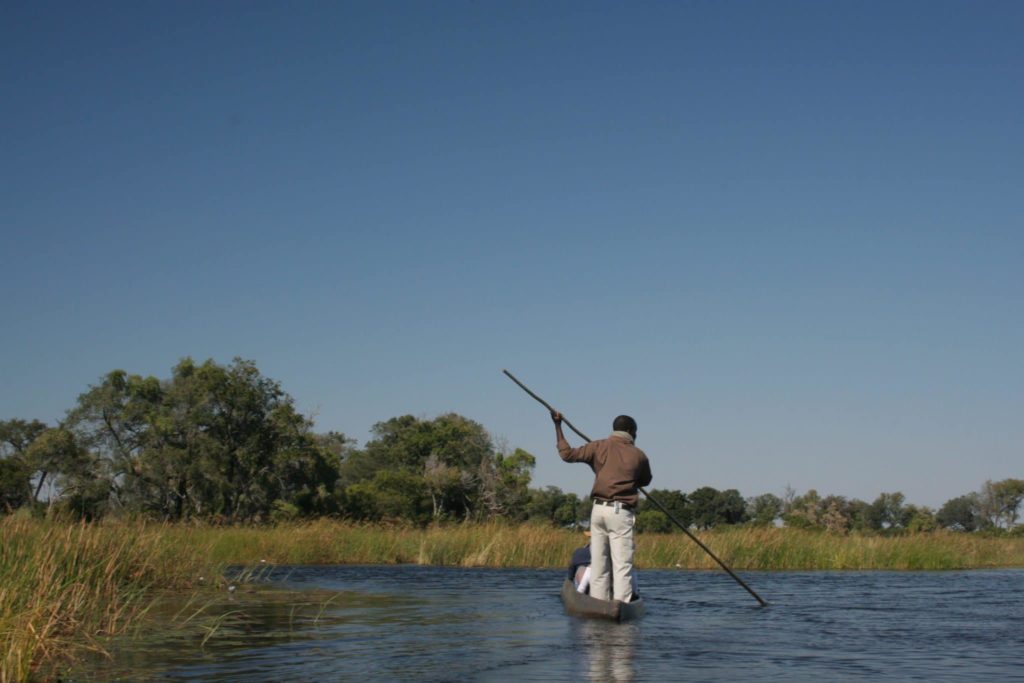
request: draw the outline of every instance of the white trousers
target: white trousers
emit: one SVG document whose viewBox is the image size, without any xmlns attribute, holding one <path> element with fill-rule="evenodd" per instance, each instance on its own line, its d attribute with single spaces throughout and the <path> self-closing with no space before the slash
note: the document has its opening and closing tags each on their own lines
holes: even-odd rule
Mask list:
<svg viewBox="0 0 1024 683">
<path fill-rule="evenodd" d="M 630 601 L 633 592 L 632 588 L 635 515 L 632 511 L 620 506 L 618 508 L 594 503 L 591 516 L 591 573 L 590 596 L 606 600 L 614 599 L 626 602 Z"/>
</svg>

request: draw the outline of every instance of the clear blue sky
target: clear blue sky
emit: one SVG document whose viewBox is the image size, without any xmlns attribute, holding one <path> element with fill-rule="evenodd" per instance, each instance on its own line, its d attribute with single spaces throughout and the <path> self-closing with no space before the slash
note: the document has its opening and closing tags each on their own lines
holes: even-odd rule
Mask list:
<svg viewBox="0 0 1024 683">
<path fill-rule="evenodd" d="M 989 480 L 1024 475 L 1024 4 L 1013 2 L 399 2 L 331 3 L 179 2 L 7 2 L 0 5 L 0 249 L 0 416 L 56 421 L 86 387 L 114 368 L 166 377 L 179 358 L 252 359 L 327 430 L 340 430 L 365 443 L 372 423 L 406 413 L 428 417 L 455 410 L 539 458 L 533 482 L 586 494 L 590 471 L 557 460 L 548 415 L 499 372 L 507 367 L 593 437 L 605 435 L 616 413 L 635 415 L 659 488 L 734 487 L 746 496 L 792 487 L 871 500 L 882 491 L 903 490 L 910 502 L 936 506 Z"/>
</svg>

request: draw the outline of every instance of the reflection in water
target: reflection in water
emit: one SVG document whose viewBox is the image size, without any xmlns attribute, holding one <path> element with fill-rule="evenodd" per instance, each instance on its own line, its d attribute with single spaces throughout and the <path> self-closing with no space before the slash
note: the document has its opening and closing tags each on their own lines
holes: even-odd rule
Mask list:
<svg viewBox="0 0 1024 683">
<path fill-rule="evenodd" d="M 594 683 L 617 683 L 630 682 L 635 679 L 634 663 L 637 632 L 637 625 L 632 623 L 620 624 L 601 620 L 589 619 L 580 621 L 579 626 L 581 643 L 585 653 L 588 680 Z"/>
<path fill-rule="evenodd" d="M 180 594 L 169 593 L 158 599 L 148 613 L 153 622 L 167 624 L 168 628 L 147 631 L 143 637 L 109 639 L 104 645 L 109 654 L 83 659 L 65 671 L 60 680 L 68 682 L 104 680 L 151 680 L 168 675 L 163 669 L 201 666 L 215 662 L 252 661 L 253 653 L 268 652 L 317 640 L 349 623 L 368 621 L 382 623 L 397 620 L 424 601 L 411 596 L 316 590 L 292 591 L 261 587 L 250 587 L 240 591 L 185 601 Z M 201 667 L 194 677 L 199 680 L 231 680 L 231 676 L 209 674 Z M 232 668 L 237 672 L 246 665 L 240 664 Z"/>
<path fill-rule="evenodd" d="M 115 659 L 77 665 L 60 673 L 64 682 L 105 681 L 264 683 L 283 681 L 472 681 L 499 683 L 581 679 L 603 683 L 679 680 L 683 676 L 692 681 L 744 680 L 748 683 L 785 680 L 906 681 L 1008 680 L 1020 674 L 1019 652 L 1024 648 L 1024 574 L 1021 570 L 936 573 L 898 572 L 782 572 L 757 575 L 758 587 L 773 604 L 768 610 L 753 606 L 721 573 L 645 571 L 646 617 L 626 624 L 567 617 L 558 596 L 562 570 L 501 570 L 399 566 L 395 567 L 294 567 L 282 578 L 271 577 L 282 590 L 223 593 L 186 624 L 180 622 L 199 608 L 194 603 L 186 609 L 170 595 L 164 610 L 152 615 L 167 628 L 137 639 L 119 639 L 108 645 Z"/>
</svg>

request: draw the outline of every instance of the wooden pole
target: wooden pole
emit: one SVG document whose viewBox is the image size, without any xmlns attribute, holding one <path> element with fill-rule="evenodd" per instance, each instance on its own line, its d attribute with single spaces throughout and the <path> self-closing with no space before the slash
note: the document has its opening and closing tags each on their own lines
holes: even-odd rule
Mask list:
<svg viewBox="0 0 1024 683">
<path fill-rule="evenodd" d="M 702 542 L 693 534 L 670 512 L 658 501 L 654 498 L 642 487 L 638 487 L 639 491 L 668 517 L 681 530 L 713 559 L 740 585 L 744 588 L 764 607 L 768 606 L 767 602 L 760 597 L 751 587 L 738 576 Z M 529 395 L 543 405 L 551 412 L 556 412 L 553 407 L 528 388 L 507 370 L 502 371 L 506 375 Z M 587 442 L 592 440 L 579 430 L 567 419 L 563 416 L 562 420 L 570 429 Z"/>
</svg>

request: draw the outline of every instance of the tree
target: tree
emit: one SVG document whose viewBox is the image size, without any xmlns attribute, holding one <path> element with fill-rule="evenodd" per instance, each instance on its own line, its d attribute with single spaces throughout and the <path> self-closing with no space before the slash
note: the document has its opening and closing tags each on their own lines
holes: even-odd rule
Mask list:
<svg viewBox="0 0 1024 683">
<path fill-rule="evenodd" d="M 193 516 L 240 520 L 264 520 L 272 510 L 293 510 L 298 514 L 326 513 L 336 509 L 335 492 L 339 463 L 338 451 L 344 448 L 344 437 L 325 440 L 312 433 L 312 421 L 296 412 L 291 398 L 276 381 L 263 377 L 253 362 L 237 358 L 227 366 L 209 360 L 199 365 L 187 357 L 173 368 L 171 378 L 165 381 L 114 370 L 78 398 L 78 404 L 68 415 L 67 425 L 92 456 L 81 463 L 77 476 L 79 492 L 89 491 L 95 503 L 104 484 L 115 507 L 158 515 L 166 519 L 182 519 Z"/>
<path fill-rule="evenodd" d="M 799 496 L 790 489 L 787 494 L 782 515 L 784 522 L 787 527 L 810 529 L 822 527 L 821 519 L 823 512 L 821 498 L 815 489 L 810 489 L 806 494 Z"/>
<path fill-rule="evenodd" d="M 527 506 L 527 518 L 533 521 L 545 521 L 553 523 L 556 511 L 562 503 L 565 494 L 559 487 L 550 485 L 543 488 L 531 489 Z"/>
<path fill-rule="evenodd" d="M 48 428 L 46 424 L 38 420 L 27 421 L 20 419 L 13 419 L 0 422 L 0 457 L 4 458 L 18 456 L 23 456 L 30 445 L 38 436 Z"/>
<path fill-rule="evenodd" d="M 343 487 L 371 480 L 381 471 L 414 473 L 422 481 L 424 489 L 421 493 L 431 499 L 433 518 L 471 518 L 483 516 L 501 504 L 499 491 L 504 475 L 516 476 L 515 468 L 532 467 L 532 463 L 520 456 L 501 472 L 490 436 L 479 423 L 454 413 L 448 413 L 432 420 L 423 420 L 407 415 L 377 423 L 373 428 L 374 437 L 361 452 L 352 453 L 341 466 L 340 475 Z"/>
<path fill-rule="evenodd" d="M 582 502 L 576 494 L 563 492 L 558 486 L 548 486 L 542 489 L 531 489 L 527 510 L 528 519 L 535 521 L 545 521 L 557 526 L 563 526 L 574 525 L 583 519 L 588 519 L 590 506 Z"/>
<path fill-rule="evenodd" d="M 702 529 L 711 528 L 720 524 L 738 524 L 746 520 L 746 502 L 735 488 L 722 491 L 706 486 L 697 489 L 690 494 L 688 498 L 692 516 L 693 524 Z"/>
<path fill-rule="evenodd" d="M 636 530 L 640 533 L 671 533 L 676 527 L 665 514 L 659 510 L 655 509 L 639 510 L 636 517 Z"/>
<path fill-rule="evenodd" d="M 904 527 L 908 532 L 915 533 L 930 532 L 935 530 L 938 526 L 935 514 L 930 508 L 923 506 L 908 505 L 904 509 L 904 516 L 905 520 Z"/>
<path fill-rule="evenodd" d="M 37 420 L 27 421 L 19 419 L 0 421 L 0 511 L 10 512 L 28 503 L 32 498 L 31 480 L 32 470 L 28 450 L 37 437 L 47 429 L 45 424 Z"/>
<path fill-rule="evenodd" d="M 435 454 L 431 454 L 425 463 L 423 478 L 432 502 L 432 515 L 434 519 L 439 519 L 444 515 L 445 511 L 453 507 L 462 494 L 466 484 L 459 469 L 446 464 Z"/>
<path fill-rule="evenodd" d="M 123 508 L 130 504 L 125 498 L 137 497 L 141 474 L 139 457 L 147 437 L 147 422 L 154 407 L 159 401 L 160 383 L 156 378 L 131 375 L 122 370 L 114 370 L 103 377 L 101 382 L 79 396 L 77 406 L 70 411 L 65 422 L 66 427 L 75 434 L 77 441 L 92 454 L 91 468 L 83 468 L 76 472 L 77 488 L 82 491 L 88 489 L 93 493 L 88 498 L 95 501 L 98 489 L 105 484 L 116 505 Z"/>
<path fill-rule="evenodd" d="M 644 530 L 661 532 L 661 517 L 667 525 L 663 532 L 669 532 L 677 529 L 668 516 L 663 513 L 659 507 L 652 502 L 652 498 L 656 500 L 685 527 L 689 527 L 693 520 L 693 510 L 686 494 L 678 490 L 658 489 L 652 489 L 649 497 L 642 497 L 638 507 L 638 527 L 642 519 L 648 520 L 644 526 Z M 657 512 L 660 517 L 656 515 L 646 515 L 644 514 Z"/>
<path fill-rule="evenodd" d="M 783 510 L 783 503 L 782 499 L 775 495 L 770 493 L 766 493 L 755 497 L 750 498 L 747 502 L 747 511 L 748 517 L 753 525 L 765 527 L 774 525 L 776 520 L 780 518 Z"/>
<path fill-rule="evenodd" d="M 488 459 L 481 463 L 480 473 L 481 491 L 481 501 L 489 517 L 504 517 L 514 521 L 524 521 L 528 514 L 527 508 L 530 498 L 529 486 L 536 460 L 533 455 L 517 447 L 514 452 L 508 455 L 497 453 L 493 459 Z"/>
<path fill-rule="evenodd" d="M 351 485 L 345 492 L 345 509 L 352 516 L 358 519 L 373 521 L 397 521 L 402 520 L 422 524 L 429 522 L 432 516 L 431 503 L 422 477 L 406 470 L 381 470 L 369 481 Z"/>
<path fill-rule="evenodd" d="M 482 460 L 494 454 L 490 436 L 479 423 L 454 413 L 448 413 L 431 420 L 422 420 L 409 415 L 393 418 L 376 424 L 372 429 L 375 438 L 366 444 L 365 450 L 380 469 L 404 468 L 410 471 L 421 471 L 427 460 L 432 455 L 445 464 L 463 470 L 475 470 Z"/>
<path fill-rule="evenodd" d="M 902 492 L 893 492 L 891 493 L 881 493 L 871 504 L 869 512 L 869 520 L 870 528 L 877 529 L 889 528 L 894 529 L 904 528 L 909 520 L 906 518 L 903 508 L 905 497 Z"/>
<path fill-rule="evenodd" d="M 828 532 L 841 535 L 848 533 L 852 524 L 849 503 L 845 497 L 836 495 L 829 495 L 821 500 L 819 523 Z"/>
<path fill-rule="evenodd" d="M 956 531 L 973 532 L 979 528 L 980 522 L 978 514 L 979 496 L 975 492 L 948 500 L 939 510 L 936 516 L 936 521 L 939 526 Z"/>
<path fill-rule="evenodd" d="M 847 505 L 848 512 L 851 522 L 850 530 L 857 531 L 862 531 L 873 528 L 870 526 L 872 516 L 870 504 L 860 499 L 850 499 Z"/>
<path fill-rule="evenodd" d="M 45 429 L 26 449 L 25 459 L 33 473 L 35 481 L 33 500 L 38 502 L 45 483 L 51 483 L 53 490 L 51 498 L 62 490 L 71 490 L 92 486 L 92 470 L 93 460 L 85 449 L 78 444 L 74 434 L 69 430 L 62 428 Z"/>
<path fill-rule="evenodd" d="M 31 498 L 30 471 L 27 465 L 20 459 L 12 457 L 2 457 L 0 461 L 0 512 L 11 512 L 27 504 Z"/>
<path fill-rule="evenodd" d="M 1016 479 L 1006 479 L 998 482 L 986 481 L 979 495 L 979 514 L 984 520 L 987 527 L 1009 529 L 1015 525 L 1019 515 L 1019 509 L 1024 498 L 1024 480 Z"/>
</svg>

